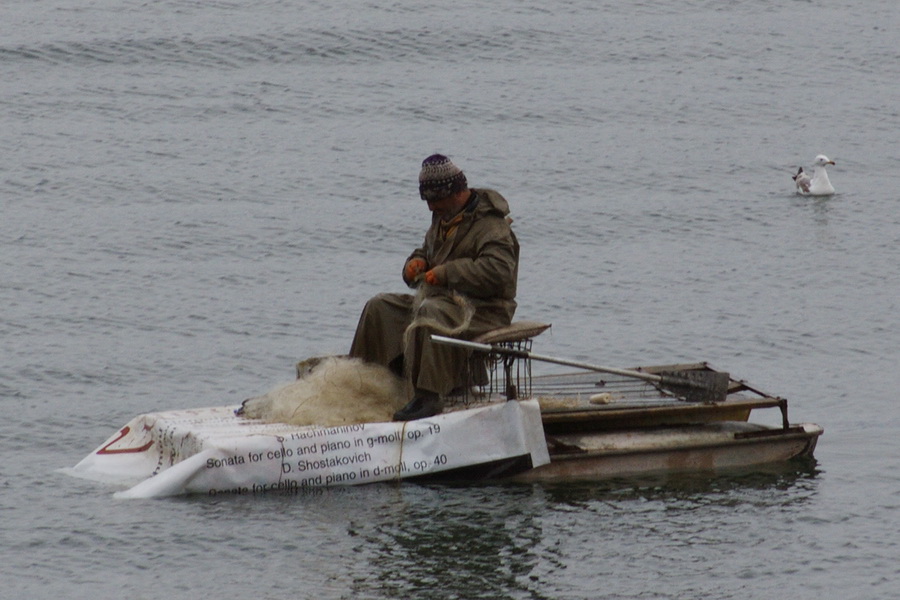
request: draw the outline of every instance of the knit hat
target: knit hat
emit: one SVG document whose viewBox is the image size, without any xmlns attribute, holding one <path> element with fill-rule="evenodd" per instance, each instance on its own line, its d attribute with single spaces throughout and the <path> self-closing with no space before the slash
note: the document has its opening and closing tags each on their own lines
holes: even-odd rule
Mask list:
<svg viewBox="0 0 900 600">
<path fill-rule="evenodd" d="M 423 161 L 419 177 L 419 185 L 420 197 L 427 201 L 437 201 L 467 188 L 467 181 L 464 173 L 445 156 L 440 154 L 433 154 Z"/>
</svg>

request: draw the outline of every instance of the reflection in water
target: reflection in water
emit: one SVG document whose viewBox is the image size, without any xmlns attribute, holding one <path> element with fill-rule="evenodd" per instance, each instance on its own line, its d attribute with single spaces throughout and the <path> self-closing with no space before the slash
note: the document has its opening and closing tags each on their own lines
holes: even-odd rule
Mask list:
<svg viewBox="0 0 900 600">
<path fill-rule="evenodd" d="M 543 538 L 539 514 L 543 506 L 542 494 L 529 487 L 511 486 L 455 486 L 433 485 L 424 486 L 404 484 L 401 488 L 401 505 L 387 518 L 376 524 L 358 526 L 351 534 L 362 538 L 357 550 L 370 562 L 367 576 L 354 582 L 354 596 L 403 597 L 418 592 L 427 592 L 429 598 L 496 598 L 521 597 L 528 587 L 529 575 L 541 557 L 534 551 Z"/>
<path fill-rule="evenodd" d="M 383 505 L 378 521 L 350 524 L 349 535 L 355 539 L 354 550 L 368 565 L 357 570 L 352 586 L 355 597 L 401 597 L 425 593 L 431 598 L 538 598 L 571 591 L 574 564 L 601 569 L 604 560 L 616 560 L 615 543 L 626 544 L 630 548 L 656 548 L 660 542 L 690 546 L 709 540 L 698 532 L 716 529 L 723 511 L 732 514 L 745 508 L 758 518 L 768 510 L 782 511 L 805 505 L 818 491 L 818 472 L 814 459 L 743 473 L 737 472 L 726 475 L 682 475 L 673 477 L 549 485 L 397 485 L 394 506 Z M 577 578 L 587 595 L 594 593 L 594 575 Z"/>
<path fill-rule="evenodd" d="M 546 487 L 547 496 L 555 502 L 579 504 L 587 500 L 626 501 L 630 499 L 639 499 L 663 501 L 672 500 L 689 500 L 707 505 L 736 496 L 749 500 L 756 497 L 769 498 L 773 503 L 804 502 L 817 492 L 819 471 L 816 458 L 804 457 L 789 462 L 755 467 L 745 470 L 734 470 L 724 474 L 696 473 L 686 473 L 605 480 L 598 482 L 582 482 Z M 773 490 L 784 494 L 772 494 Z"/>
</svg>

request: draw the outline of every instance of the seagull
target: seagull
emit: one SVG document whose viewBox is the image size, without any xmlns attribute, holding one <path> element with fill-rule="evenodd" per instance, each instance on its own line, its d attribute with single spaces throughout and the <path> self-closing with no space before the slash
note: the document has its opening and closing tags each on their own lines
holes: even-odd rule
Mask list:
<svg viewBox="0 0 900 600">
<path fill-rule="evenodd" d="M 797 188 L 797 193 L 804 195 L 824 196 L 834 194 L 835 190 L 829 180 L 825 167 L 827 165 L 835 165 L 834 161 L 830 160 L 827 156 L 819 154 L 815 159 L 812 178 L 800 167 L 796 175 L 792 176 Z"/>
</svg>

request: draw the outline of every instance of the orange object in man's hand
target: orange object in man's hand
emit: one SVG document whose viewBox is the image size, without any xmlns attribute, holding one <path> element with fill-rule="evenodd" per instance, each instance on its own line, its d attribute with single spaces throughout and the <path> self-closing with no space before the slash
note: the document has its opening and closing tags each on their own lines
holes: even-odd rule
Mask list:
<svg viewBox="0 0 900 600">
<path fill-rule="evenodd" d="M 404 271 L 404 279 L 408 282 L 412 281 L 420 274 L 426 270 L 427 264 L 425 260 L 421 258 L 412 258 L 406 263 Z"/>
<path fill-rule="evenodd" d="M 425 281 L 428 285 L 435 286 L 439 286 L 443 285 L 441 274 L 437 268 L 430 270 L 426 272 L 424 277 Z"/>
</svg>

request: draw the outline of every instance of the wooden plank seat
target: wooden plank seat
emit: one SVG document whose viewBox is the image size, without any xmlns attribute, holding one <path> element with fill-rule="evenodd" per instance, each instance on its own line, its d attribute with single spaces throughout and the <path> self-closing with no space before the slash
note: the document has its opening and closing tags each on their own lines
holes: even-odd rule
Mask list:
<svg viewBox="0 0 900 600">
<path fill-rule="evenodd" d="M 468 365 L 467 374 L 470 387 L 487 385 L 487 394 L 503 393 L 509 401 L 518 398 L 520 394 L 529 395 L 531 388 L 531 362 L 528 358 L 495 352 L 473 352 Z M 471 339 L 478 343 L 502 346 L 518 350 L 530 351 L 534 338 L 549 329 L 552 325 L 534 321 L 526 321 L 522 320 L 487 332 Z M 502 374 L 497 368 L 502 365 Z"/>
<path fill-rule="evenodd" d="M 478 343 L 493 344 L 507 343 L 527 341 L 537 336 L 551 327 L 551 325 L 533 321 L 517 321 L 505 326 L 490 331 L 476 337 L 471 340 Z"/>
</svg>

